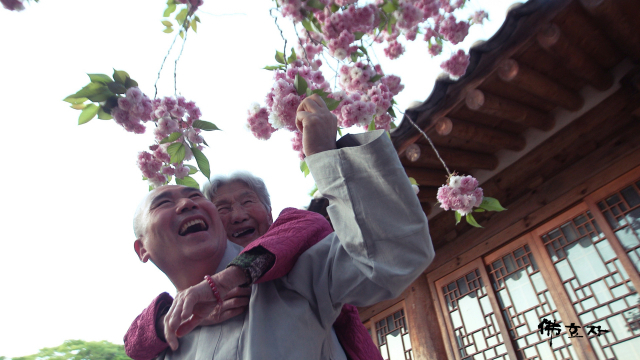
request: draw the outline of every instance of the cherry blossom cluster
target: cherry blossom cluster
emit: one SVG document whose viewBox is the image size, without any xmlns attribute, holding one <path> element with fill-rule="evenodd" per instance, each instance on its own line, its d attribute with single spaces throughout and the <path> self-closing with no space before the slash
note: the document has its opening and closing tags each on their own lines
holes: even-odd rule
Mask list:
<svg viewBox="0 0 640 360">
<path fill-rule="evenodd" d="M 406 51 L 400 39 L 401 34 L 407 41 L 414 41 L 419 33 L 425 34 L 424 41 L 428 43 L 429 53 L 433 56 L 439 55 L 443 48 L 443 40 L 455 45 L 459 44 L 468 35 L 469 27 L 473 24 L 482 24 L 487 15 L 483 10 L 476 11 L 469 19 L 457 19 L 456 11 L 464 6 L 466 0 L 377 0 L 373 3 L 363 3 L 353 0 L 328 0 L 314 1 L 282 0 L 280 10 L 282 15 L 296 23 L 301 22 L 307 32 L 315 35 L 301 37 L 302 44 L 308 46 L 307 59 L 312 59 L 319 51 L 318 45 L 325 44 L 328 54 L 339 60 L 343 60 L 358 52 L 359 39 L 364 35 L 378 43 L 386 43 L 384 54 L 391 59 L 396 59 Z"/>
<path fill-rule="evenodd" d="M 111 110 L 111 115 L 117 123 L 130 132 L 141 134 L 145 132 L 145 125 L 141 124 L 152 119 L 153 103 L 138 87 L 132 87 L 126 90 L 125 97 L 118 97 L 118 106 L 112 109 Z"/>
<path fill-rule="evenodd" d="M 153 101 L 152 115 L 157 125 L 154 134 L 158 143 L 149 147 L 150 152 L 144 151 L 139 153 L 137 163 L 143 175 L 154 188 L 167 183 L 171 175 L 181 180 L 190 173 L 190 168 L 183 163 L 193 158 L 193 153 L 187 141 L 198 150 L 202 150 L 204 139 L 200 134 L 201 129 L 193 127 L 194 121 L 199 119 L 201 115 L 200 109 L 191 101 L 186 101 L 184 97 L 177 98 L 167 97 Z M 172 164 L 169 148 L 174 144 L 181 144 L 185 156 Z M 174 139 L 163 143 L 165 138 Z"/>
<path fill-rule="evenodd" d="M 483 200 L 483 192 L 482 188 L 478 187 L 478 180 L 471 176 L 458 176 L 454 175 L 449 178 L 448 184 L 442 185 L 438 190 L 437 199 L 440 204 L 440 207 L 446 211 L 450 210 L 457 211 L 461 216 L 465 216 L 471 213 L 474 207 L 479 207 Z"/>
</svg>

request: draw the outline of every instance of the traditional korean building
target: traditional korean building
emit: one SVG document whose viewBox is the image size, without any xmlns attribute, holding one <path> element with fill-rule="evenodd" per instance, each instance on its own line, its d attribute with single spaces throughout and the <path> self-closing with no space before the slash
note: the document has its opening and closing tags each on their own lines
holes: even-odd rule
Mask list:
<svg viewBox="0 0 640 360">
<path fill-rule="evenodd" d="M 386 359 L 640 359 L 640 313 L 639 309 L 640 263 L 640 0 L 532 0 L 512 6 L 501 29 L 490 39 L 471 48 L 471 63 L 465 75 L 457 80 L 439 79 L 426 101 L 406 112 L 431 138 L 451 170 L 477 177 L 486 196 L 497 198 L 508 211 L 474 213 L 482 229 L 474 228 L 463 222 L 456 226 L 453 212 L 442 212 L 436 204 L 436 190 L 446 180 L 446 173 L 425 138 L 406 120 L 390 135 L 408 175 L 420 183 L 420 200 L 428 217 L 436 254 L 433 264 L 399 298 L 360 310 L 361 318 Z M 538 331 L 543 319 L 559 324 L 550 345 L 548 331 Z"/>
</svg>

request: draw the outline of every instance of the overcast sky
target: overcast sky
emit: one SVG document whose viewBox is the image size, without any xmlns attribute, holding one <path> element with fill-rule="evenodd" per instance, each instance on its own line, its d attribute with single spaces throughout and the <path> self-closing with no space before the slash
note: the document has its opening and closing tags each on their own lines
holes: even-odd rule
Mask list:
<svg viewBox="0 0 640 360">
<path fill-rule="evenodd" d="M 77 126 L 78 111 L 69 108 L 62 100 L 89 82 L 86 73 L 111 73 L 113 68 L 127 71 L 140 85 L 141 90 L 151 96 L 158 69 L 174 36 L 162 33 L 161 17 L 166 3 L 161 0 L 43 0 L 19 13 L 0 10 L 0 98 L 4 135 L 1 141 L 3 210 L 0 219 L 0 356 L 22 356 L 35 353 L 42 347 L 57 346 L 67 339 L 106 340 L 119 344 L 131 321 L 162 291 L 175 291 L 169 281 L 151 263 L 141 264 L 133 250 L 132 214 L 147 188 L 136 165 L 136 154 L 153 143 L 151 131 L 143 136 L 128 133 L 111 121 L 96 120 Z M 291 133 L 280 130 L 268 142 L 256 140 L 245 128 L 247 107 L 253 102 L 262 103 L 272 84 L 272 73 L 260 68 L 274 64 L 274 53 L 284 45 L 268 13 L 272 0 L 216 1 L 206 0 L 201 10 L 198 34 L 190 33 L 178 69 L 178 92 L 201 107 L 203 119 L 216 123 L 223 131 L 204 134 L 211 147 L 204 150 L 210 161 L 213 175 L 245 168 L 266 179 L 276 215 L 286 206 L 301 207 L 309 203 L 313 180 L 302 176 L 296 153 L 290 149 Z M 414 101 L 423 101 L 429 96 L 442 59 L 431 60 L 424 41 L 407 44 L 407 53 L 396 61 L 385 61 L 381 47 L 376 52 L 386 72 L 401 76 L 406 89 L 395 99 L 403 109 Z M 491 21 L 483 27 L 474 26 L 462 46 L 466 49 L 477 39 L 488 39 L 502 23 L 509 0 L 480 0 L 468 3 L 470 10 L 488 9 Z M 173 51 L 167 62 L 159 84 L 159 96 L 173 96 Z M 293 34 L 291 23 L 279 21 L 288 34 Z M 444 47 L 447 55 L 455 49 Z"/>
</svg>

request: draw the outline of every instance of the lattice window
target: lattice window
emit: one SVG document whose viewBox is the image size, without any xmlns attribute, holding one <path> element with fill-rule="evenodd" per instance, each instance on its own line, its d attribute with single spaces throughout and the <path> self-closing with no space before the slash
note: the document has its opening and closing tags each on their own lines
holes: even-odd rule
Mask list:
<svg viewBox="0 0 640 360">
<path fill-rule="evenodd" d="M 548 337 L 540 333 L 538 327 L 543 318 L 558 322 L 562 321 L 546 284 L 531 252 L 530 246 L 525 244 L 505 254 L 501 254 L 499 258 L 491 262 L 488 266 L 490 278 L 505 320 L 509 330 L 509 335 L 513 343 L 519 359 L 578 359 L 565 331 L 553 338 L 553 349 L 548 343 Z"/>
<path fill-rule="evenodd" d="M 476 269 L 443 287 L 442 291 L 452 326 L 459 355 L 461 359 L 509 359 L 503 337 L 499 330 L 496 318 L 478 269 Z"/>
<path fill-rule="evenodd" d="M 600 359 L 627 358 L 640 358 L 640 331 L 631 329 L 627 324 L 627 318 L 636 306 L 638 301 L 638 295 L 629 277 L 607 239 L 589 211 L 587 211 L 543 235 L 542 240 L 583 327 L 584 336 L 588 336 L 586 327 L 591 325 L 600 326 L 611 331 L 602 336 L 590 335 L 589 340 Z M 635 350 L 638 356 L 631 355 Z"/>
<path fill-rule="evenodd" d="M 404 310 L 400 309 L 392 314 L 380 320 L 375 322 L 377 343 L 382 355 L 385 360 L 413 360 L 413 354 Z"/>
</svg>

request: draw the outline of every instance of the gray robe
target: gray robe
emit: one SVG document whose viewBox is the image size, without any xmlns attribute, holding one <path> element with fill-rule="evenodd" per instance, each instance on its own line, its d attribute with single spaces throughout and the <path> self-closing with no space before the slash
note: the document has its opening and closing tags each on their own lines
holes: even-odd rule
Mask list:
<svg viewBox="0 0 640 360">
<path fill-rule="evenodd" d="M 330 202 L 328 209 L 335 231 L 302 254 L 289 274 L 279 279 L 253 286 L 249 309 L 246 313 L 220 324 L 198 328 L 180 340 L 180 348 L 175 352 L 167 351 L 158 357 L 164 360 L 176 359 L 217 360 L 239 359 L 250 360 L 315 359 L 346 360 L 346 356 L 338 342 L 332 326 L 345 302 L 362 307 L 396 297 L 424 271 L 435 255 L 428 230 L 428 223 L 389 138 L 382 130 L 362 134 L 345 136 L 338 141 L 338 149 L 309 156 L 306 160 L 320 191 Z M 237 247 L 229 246 L 224 258 L 231 257 L 240 252 Z"/>
</svg>

